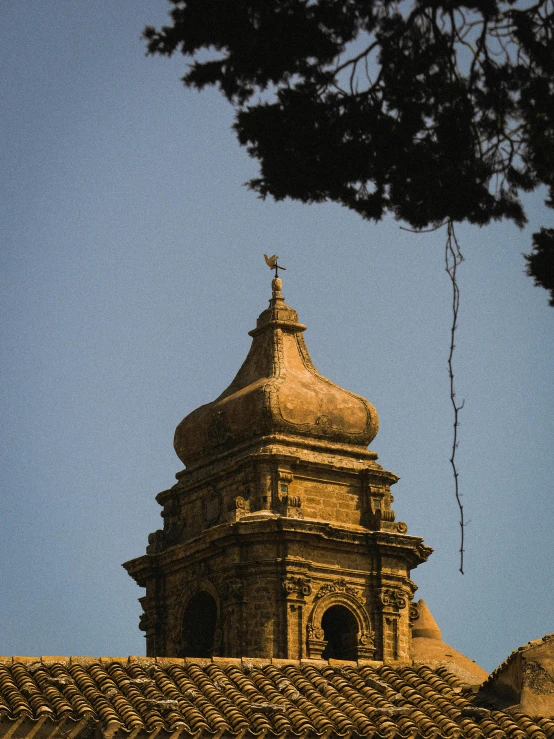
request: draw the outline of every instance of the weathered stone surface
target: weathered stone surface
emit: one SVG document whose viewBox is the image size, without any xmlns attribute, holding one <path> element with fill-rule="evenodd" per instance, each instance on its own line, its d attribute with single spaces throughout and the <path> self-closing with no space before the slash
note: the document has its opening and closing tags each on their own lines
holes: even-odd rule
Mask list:
<svg viewBox="0 0 554 739">
<path fill-rule="evenodd" d="M 249 333 L 253 338 L 252 345 L 247 357 L 232 383 L 216 400 L 193 411 L 178 426 L 175 435 L 175 451 L 185 464 L 190 465 L 223 449 L 229 449 L 241 442 L 265 434 L 284 433 L 341 442 L 366 447 L 376 435 L 378 428 L 378 416 L 374 407 L 364 398 L 341 388 L 319 374 L 312 363 L 302 335 L 306 327 L 299 323 L 296 311 L 285 305 L 281 290 L 281 280 L 277 278 L 273 282 L 273 294 L 269 308 L 260 315 L 256 328 Z"/>
<path fill-rule="evenodd" d="M 497 668 L 483 685 L 479 695 L 483 703 L 491 702 L 495 707 L 507 708 L 512 706 L 523 712 L 535 717 L 554 717 L 554 634 L 548 634 L 541 639 L 532 641 L 513 652 L 502 665 Z"/>
<path fill-rule="evenodd" d="M 442 633 L 424 600 L 420 599 L 417 603 L 413 603 L 411 607 L 412 629 L 412 657 L 415 665 L 423 664 L 435 669 L 440 666 L 444 666 L 468 685 L 479 685 L 488 677 L 488 673 L 472 660 L 465 656 L 443 641 Z"/>
<path fill-rule="evenodd" d="M 418 537 L 408 535 L 406 523 L 395 521 L 390 487 L 399 479 L 377 463 L 377 454 L 366 448 L 377 432 L 377 413 L 368 401 L 322 378 L 311 363 L 296 312 L 284 304 L 278 280 L 274 280 L 270 306 L 258 319 L 251 350 L 232 384 L 217 400 L 190 413 L 177 428 L 175 449 L 188 468 L 179 473 L 176 485 L 158 495 L 165 527 L 150 536 L 146 555 L 124 565 L 146 592 L 141 628 L 145 631 L 148 656 L 195 656 L 301 659 L 333 658 L 411 662 L 410 604 L 416 589 L 409 572 L 428 557 L 431 551 Z M 206 614 L 195 614 L 193 605 L 202 601 Z"/>
</svg>

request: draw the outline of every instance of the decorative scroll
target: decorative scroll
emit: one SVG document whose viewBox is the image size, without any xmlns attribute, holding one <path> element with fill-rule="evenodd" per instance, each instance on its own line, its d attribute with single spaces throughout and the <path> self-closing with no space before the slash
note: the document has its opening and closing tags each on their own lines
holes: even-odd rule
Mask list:
<svg viewBox="0 0 554 739">
<path fill-rule="evenodd" d="M 304 596 L 308 596 L 312 594 L 312 589 L 309 578 L 302 576 L 296 576 L 288 575 L 282 579 L 282 590 L 285 596 L 293 595 Z"/>
<path fill-rule="evenodd" d="M 146 548 L 146 554 L 156 554 L 162 551 L 165 547 L 165 538 L 164 531 L 160 529 L 148 534 L 148 544 Z"/>
<path fill-rule="evenodd" d="M 235 520 L 239 520 L 250 511 L 250 503 L 244 497 L 239 495 L 229 504 L 229 509 L 235 512 Z"/>
<path fill-rule="evenodd" d="M 169 498 L 165 503 L 161 515 L 164 520 L 164 527 L 148 535 L 148 544 L 146 550 L 146 554 L 156 554 L 170 547 L 182 542 L 184 532 L 186 527 L 186 523 L 181 513 L 180 506 L 174 498 Z"/>
<path fill-rule="evenodd" d="M 406 607 L 408 603 L 408 600 L 404 592 L 400 590 L 391 588 L 386 588 L 381 590 L 379 596 L 383 607 L 388 608 L 402 609 Z"/>
<path fill-rule="evenodd" d="M 360 592 L 352 586 L 348 585 L 345 579 L 343 578 L 330 583 L 327 583 L 320 587 L 315 597 L 315 601 L 327 595 L 334 593 L 345 593 L 361 602 L 362 598 Z"/>
<path fill-rule="evenodd" d="M 307 631 L 308 639 L 311 640 L 324 641 L 324 631 L 321 627 L 317 627 L 312 624 L 308 624 Z"/>
<path fill-rule="evenodd" d="M 433 551 L 432 547 L 427 546 L 422 543 L 417 546 L 416 551 L 422 562 L 427 560 Z"/>
<path fill-rule="evenodd" d="M 375 648 L 375 634 L 367 632 L 362 632 L 358 638 L 358 644 L 366 648 L 371 648 L 371 649 Z"/>
</svg>

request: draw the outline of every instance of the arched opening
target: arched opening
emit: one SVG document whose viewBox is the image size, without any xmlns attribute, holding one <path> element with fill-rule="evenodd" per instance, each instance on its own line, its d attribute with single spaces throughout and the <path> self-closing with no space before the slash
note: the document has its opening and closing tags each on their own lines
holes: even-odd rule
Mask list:
<svg viewBox="0 0 554 739">
<path fill-rule="evenodd" d="M 202 591 L 193 596 L 186 607 L 183 618 L 183 647 L 181 657 L 211 657 L 213 652 L 215 631 L 217 622 L 217 606 L 213 597 L 206 592 Z"/>
<path fill-rule="evenodd" d="M 356 618 L 349 609 L 341 605 L 333 605 L 323 615 L 321 622 L 321 626 L 324 632 L 324 638 L 327 643 L 322 654 L 323 659 L 335 658 L 333 659 L 353 660 L 357 659 L 358 626 Z"/>
</svg>

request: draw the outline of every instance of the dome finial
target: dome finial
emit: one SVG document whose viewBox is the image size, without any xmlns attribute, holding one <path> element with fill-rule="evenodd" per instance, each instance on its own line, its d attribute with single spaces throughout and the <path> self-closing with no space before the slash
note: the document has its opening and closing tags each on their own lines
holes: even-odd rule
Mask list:
<svg viewBox="0 0 554 739">
<path fill-rule="evenodd" d="M 278 265 L 278 256 L 273 254 L 270 258 L 266 253 L 264 256 L 266 263 L 270 268 L 275 270 L 275 275 L 272 281 L 272 299 L 269 304 L 275 304 L 276 299 L 277 300 L 285 301 L 282 294 L 282 282 L 278 274 L 278 269 L 285 270 L 287 268 Z"/>
<path fill-rule="evenodd" d="M 274 277 L 272 281 L 272 301 L 269 301 L 273 303 L 278 300 L 284 301 L 284 298 L 282 294 L 282 280 L 278 277 Z"/>
</svg>

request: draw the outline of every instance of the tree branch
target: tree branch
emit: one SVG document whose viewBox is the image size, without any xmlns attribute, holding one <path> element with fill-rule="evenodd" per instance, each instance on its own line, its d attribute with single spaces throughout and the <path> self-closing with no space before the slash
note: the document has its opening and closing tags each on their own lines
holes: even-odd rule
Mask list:
<svg viewBox="0 0 554 739">
<path fill-rule="evenodd" d="M 458 405 L 456 399 L 454 384 L 453 359 L 455 347 L 455 335 L 457 327 L 460 293 L 457 281 L 457 269 L 463 258 L 456 235 L 453 222 L 449 219 L 447 223 L 447 238 L 445 248 L 445 267 L 452 284 L 452 321 L 450 333 L 450 347 L 448 359 L 448 370 L 450 382 L 450 396 L 454 414 L 452 451 L 450 461 L 452 467 L 455 485 L 455 496 L 459 508 L 461 536 L 460 549 L 460 572 L 464 575 L 464 536 L 465 530 L 464 513 L 459 486 L 459 475 L 455 460 L 458 443 L 459 414 L 464 405 L 464 401 Z"/>
</svg>

